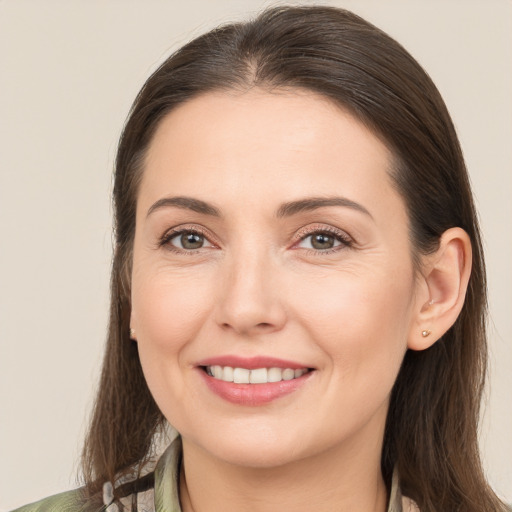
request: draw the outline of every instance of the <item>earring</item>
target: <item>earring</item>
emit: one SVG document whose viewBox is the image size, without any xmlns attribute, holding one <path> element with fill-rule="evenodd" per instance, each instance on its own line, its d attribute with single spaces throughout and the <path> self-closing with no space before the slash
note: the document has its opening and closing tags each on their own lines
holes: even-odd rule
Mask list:
<svg viewBox="0 0 512 512">
<path fill-rule="evenodd" d="M 135 339 L 135 330 L 132 328 L 130 328 L 130 337 L 131 339 Z"/>
<path fill-rule="evenodd" d="M 421 333 L 423 337 L 428 337 L 431 333 L 431 331 L 429 330 L 423 330 Z"/>
</svg>

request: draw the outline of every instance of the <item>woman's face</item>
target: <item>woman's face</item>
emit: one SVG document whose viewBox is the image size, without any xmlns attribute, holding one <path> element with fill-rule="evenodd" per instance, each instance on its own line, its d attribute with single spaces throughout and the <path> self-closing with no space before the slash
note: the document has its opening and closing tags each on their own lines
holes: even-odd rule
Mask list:
<svg viewBox="0 0 512 512">
<path fill-rule="evenodd" d="M 209 93 L 185 103 L 163 119 L 149 148 L 138 198 L 133 262 L 131 327 L 135 329 L 142 366 L 151 392 L 166 418 L 182 434 L 184 442 L 226 462 L 268 468 L 332 450 L 348 455 L 367 445 L 380 456 L 380 444 L 391 390 L 403 358 L 418 309 L 405 206 L 390 179 L 391 154 L 384 145 L 357 120 L 319 95 L 298 91 L 270 93 L 254 89 L 246 93 Z"/>
</svg>

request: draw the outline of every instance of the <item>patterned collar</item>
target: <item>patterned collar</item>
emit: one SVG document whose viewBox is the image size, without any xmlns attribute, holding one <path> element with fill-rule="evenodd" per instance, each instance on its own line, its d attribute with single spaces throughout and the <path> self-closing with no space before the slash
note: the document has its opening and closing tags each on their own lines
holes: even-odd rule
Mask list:
<svg viewBox="0 0 512 512">
<path fill-rule="evenodd" d="M 120 503 L 127 510 L 136 510 L 140 512 L 182 512 L 179 500 L 179 480 L 182 452 L 181 439 L 178 435 L 161 456 L 154 470 L 154 487 L 131 494 L 121 499 Z M 413 501 L 401 495 L 397 472 L 393 474 L 389 505 L 387 512 L 420 512 Z M 106 506 L 105 512 L 116 512 L 120 510 L 117 504 L 112 502 L 109 495 L 110 491 L 103 495 Z"/>
</svg>

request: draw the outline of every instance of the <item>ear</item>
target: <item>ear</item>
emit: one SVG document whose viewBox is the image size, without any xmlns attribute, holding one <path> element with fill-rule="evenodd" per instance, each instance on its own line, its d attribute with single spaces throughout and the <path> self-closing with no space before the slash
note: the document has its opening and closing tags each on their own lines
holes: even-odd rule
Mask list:
<svg viewBox="0 0 512 512">
<path fill-rule="evenodd" d="M 129 322 L 130 328 L 130 339 L 134 341 L 137 341 L 136 327 L 135 328 L 136 323 L 135 316 L 136 316 L 132 308 L 130 315 L 130 324 Z"/>
<path fill-rule="evenodd" d="M 463 306 L 471 270 L 472 258 L 471 243 L 468 235 L 462 228 L 449 228 L 441 237 L 439 247 L 436 252 L 425 257 L 423 262 L 418 290 L 415 319 L 412 323 L 408 341 L 408 348 L 418 351 L 426 349 L 432 345 L 446 333 L 455 322 Z"/>
</svg>

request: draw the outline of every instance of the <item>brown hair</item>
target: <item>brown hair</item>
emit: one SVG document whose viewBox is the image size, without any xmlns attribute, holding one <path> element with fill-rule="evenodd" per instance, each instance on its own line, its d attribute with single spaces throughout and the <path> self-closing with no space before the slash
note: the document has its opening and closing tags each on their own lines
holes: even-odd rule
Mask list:
<svg viewBox="0 0 512 512">
<path fill-rule="evenodd" d="M 486 366 L 486 282 L 480 235 L 466 169 L 455 130 L 442 98 L 427 74 L 402 46 L 377 28 L 350 12 L 330 7 L 304 7 L 277 7 L 265 11 L 251 22 L 225 25 L 193 40 L 167 59 L 146 82 L 132 107 L 120 141 L 116 162 L 114 196 L 116 240 L 111 283 L 111 308 L 108 340 L 99 390 L 83 455 L 83 468 L 90 494 L 97 493 L 102 483 L 135 468 L 140 469 L 150 453 L 155 433 L 164 425 L 164 419 L 151 396 L 143 376 L 136 345 L 129 336 L 131 262 L 138 186 L 143 169 L 145 152 L 161 119 L 176 106 L 208 91 L 253 88 L 302 88 L 325 96 L 351 112 L 387 144 L 396 159 L 392 178 L 406 203 L 410 220 L 411 243 L 417 256 L 436 250 L 442 232 L 457 225 L 469 233 L 473 251 L 473 269 L 463 310 L 453 327 L 427 351 L 407 352 L 392 393 L 382 453 L 382 473 L 388 482 L 394 466 L 400 474 L 403 493 L 415 500 L 422 511 L 497 511 L 502 505 L 487 484 L 480 463 L 477 436 L 478 417 Z"/>
</svg>

